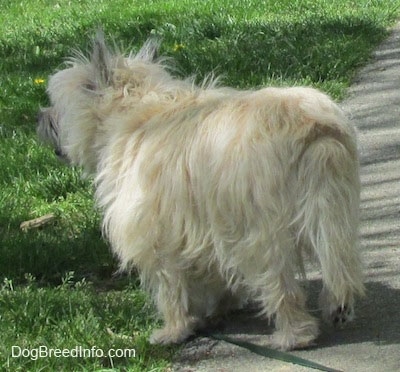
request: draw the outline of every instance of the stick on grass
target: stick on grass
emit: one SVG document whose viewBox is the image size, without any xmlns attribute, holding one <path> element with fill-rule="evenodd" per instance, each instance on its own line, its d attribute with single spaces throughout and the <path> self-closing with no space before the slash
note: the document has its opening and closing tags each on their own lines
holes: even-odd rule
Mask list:
<svg viewBox="0 0 400 372">
<path fill-rule="evenodd" d="M 21 230 L 26 231 L 30 229 L 38 228 L 46 225 L 55 220 L 56 216 L 52 213 L 50 213 L 43 216 L 30 220 L 22 222 L 20 225 Z"/>
</svg>

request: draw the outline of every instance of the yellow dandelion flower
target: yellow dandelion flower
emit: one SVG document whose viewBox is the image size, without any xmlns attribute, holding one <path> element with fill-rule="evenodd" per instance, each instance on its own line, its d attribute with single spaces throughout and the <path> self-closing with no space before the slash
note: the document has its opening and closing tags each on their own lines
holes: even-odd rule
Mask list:
<svg viewBox="0 0 400 372">
<path fill-rule="evenodd" d="M 42 78 L 38 78 L 34 79 L 34 84 L 37 85 L 41 85 L 45 83 L 45 80 Z"/>
<path fill-rule="evenodd" d="M 182 44 L 175 43 L 173 49 L 174 52 L 177 52 L 185 48 L 186 47 Z"/>
</svg>

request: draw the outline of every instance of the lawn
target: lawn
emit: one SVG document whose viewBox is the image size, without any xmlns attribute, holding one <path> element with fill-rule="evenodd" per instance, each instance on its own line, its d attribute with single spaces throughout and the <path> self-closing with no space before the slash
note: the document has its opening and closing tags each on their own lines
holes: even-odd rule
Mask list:
<svg viewBox="0 0 400 372">
<path fill-rule="evenodd" d="M 366 63 L 372 50 L 387 34 L 387 29 L 400 14 L 398 1 L 288 0 L 188 0 L 174 1 L 98 0 L 64 1 L 36 0 L 1 0 L 0 31 L 0 333 L 0 369 L 16 371 L 63 370 L 67 371 L 104 370 L 154 371 L 168 369 L 177 347 L 151 347 L 146 338 L 158 322 L 153 308 L 139 288 L 136 275 L 114 275 L 118 266 L 100 232 L 100 213 L 94 206 L 91 180 L 81 178 L 81 171 L 58 163 L 51 150 L 38 144 L 35 133 L 35 118 L 39 107 L 48 104 L 45 91 L 48 75 L 61 67 L 64 60 L 75 49 L 86 50 L 91 36 L 100 25 L 118 45 L 136 50 L 149 35 L 156 35 L 163 40 L 161 52 L 175 60 L 176 74 L 180 76 L 195 75 L 199 82 L 211 72 L 221 76 L 224 84 L 241 88 L 256 88 L 263 85 L 310 85 L 323 90 L 339 100 L 345 98 L 346 90 L 359 67 Z M 26 356 L 29 350 L 71 349 L 76 347 L 105 351 L 89 357 L 42 357 Z M 20 223 L 51 213 L 56 218 L 43 227 L 21 230 Z M 135 349 L 135 356 L 109 356 L 105 353 L 111 349 Z M 25 356 L 13 357 L 15 353 L 24 350 Z"/>
</svg>

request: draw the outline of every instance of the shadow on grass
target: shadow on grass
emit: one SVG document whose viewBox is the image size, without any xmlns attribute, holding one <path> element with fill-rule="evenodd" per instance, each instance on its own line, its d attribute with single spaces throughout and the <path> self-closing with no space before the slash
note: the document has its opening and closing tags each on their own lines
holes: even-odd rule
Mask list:
<svg viewBox="0 0 400 372">
<path fill-rule="evenodd" d="M 116 42 L 130 45 L 134 41 L 136 48 L 151 34 L 159 35 L 164 41 L 163 52 L 174 57 L 185 75 L 198 73 L 203 76 L 215 69 L 227 76 L 229 81 L 248 85 L 256 82 L 261 83 L 266 76 L 290 79 L 306 78 L 313 82 L 319 82 L 328 79 L 346 78 L 367 56 L 372 46 L 384 38 L 387 32 L 383 27 L 378 25 L 371 20 L 357 17 L 344 17 L 337 19 L 310 17 L 301 22 L 270 22 L 264 21 L 228 23 L 225 18 L 202 16 L 187 23 L 174 15 L 169 17 L 153 12 L 148 12 L 140 15 L 136 21 L 125 24 L 110 24 L 106 18 L 76 28 L 53 36 L 52 40 L 37 35 L 34 30 L 27 32 L 24 44 L 18 44 L 14 41 L 2 46 L 0 53 L 3 69 L 40 74 L 49 73 L 55 70 L 65 58 L 70 56 L 73 49 L 87 50 L 91 35 L 100 23 L 104 25 L 106 33 L 116 38 Z M 178 53 L 171 50 L 176 41 L 185 46 Z"/>
<path fill-rule="evenodd" d="M 45 78 L 62 66 L 62 62 L 76 49 L 87 51 L 91 36 L 99 25 L 104 25 L 106 33 L 115 38 L 117 45 L 132 45 L 137 50 L 150 34 L 159 35 L 163 41 L 161 53 L 173 58 L 180 75 L 185 76 L 196 74 L 200 82 L 212 71 L 222 76 L 225 84 L 238 87 L 252 87 L 268 84 L 311 84 L 320 85 L 327 81 L 347 85 L 353 77 L 355 70 L 367 59 L 372 48 L 388 34 L 386 29 L 369 19 L 355 16 L 336 19 L 310 17 L 301 22 L 270 22 L 264 21 L 228 23 L 225 18 L 200 15 L 192 21 L 183 20 L 176 15 L 145 12 L 131 22 L 112 23 L 106 18 L 41 36 L 33 30 L 27 30 L 21 45 L 16 38 L 3 41 L 0 50 L 3 97 L 3 120 L 6 124 L 3 129 L 4 133 L 18 128 L 32 133 L 35 129 L 35 118 L 39 107 L 48 105 L 44 86 L 34 86 L 34 78 Z M 341 96 L 333 87 L 331 94 Z M 184 46 L 175 50 L 176 43 Z"/>
<path fill-rule="evenodd" d="M 101 237 L 99 230 L 92 228 L 82 231 L 78 231 L 74 228 L 70 228 L 70 234 L 66 233 L 67 226 L 46 227 L 43 231 L 31 231 L 25 232 L 19 231 L 19 227 L 11 226 L 0 230 L 3 235 L 0 252 L 1 256 L 0 267 L 1 277 L 13 278 L 16 283 L 23 282 L 26 273 L 32 274 L 40 282 L 54 285 L 58 285 L 66 272 L 73 271 L 78 280 L 84 277 L 89 281 L 98 282 L 105 282 L 113 280 L 113 275 L 117 269 L 117 264 L 111 254 L 108 246 Z"/>
</svg>

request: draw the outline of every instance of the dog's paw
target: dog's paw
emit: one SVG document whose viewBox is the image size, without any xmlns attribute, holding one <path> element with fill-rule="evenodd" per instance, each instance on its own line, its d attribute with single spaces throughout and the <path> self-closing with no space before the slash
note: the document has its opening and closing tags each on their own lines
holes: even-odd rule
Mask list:
<svg viewBox="0 0 400 372">
<path fill-rule="evenodd" d="M 322 316 L 325 322 L 326 323 L 332 325 L 337 328 L 341 328 L 346 324 L 354 319 L 354 301 L 352 296 L 347 296 L 343 301 L 339 301 L 336 299 L 326 291 L 322 291 L 320 295 L 319 302 L 322 312 Z"/>
<path fill-rule="evenodd" d="M 353 307 L 345 304 L 343 305 L 337 306 L 332 312 L 331 310 L 330 319 L 331 323 L 335 326 L 334 327 L 340 328 L 344 326 L 347 323 L 353 320 L 354 316 L 354 314 Z"/>
<path fill-rule="evenodd" d="M 303 349 L 315 345 L 316 335 L 312 334 L 305 334 L 300 337 L 292 335 L 285 334 L 281 331 L 276 331 L 273 335 L 269 336 L 268 343 L 267 341 L 268 346 L 274 349 L 282 351 L 287 351 L 295 349 Z"/>
<path fill-rule="evenodd" d="M 272 348 L 284 351 L 296 349 L 303 349 L 315 345 L 315 340 L 319 333 L 319 329 L 317 321 L 312 319 L 295 325 L 285 331 L 281 330 L 275 331 L 269 338 L 268 345 Z"/>
<path fill-rule="evenodd" d="M 165 344 L 163 345 L 181 343 L 191 335 L 193 334 L 193 330 L 189 329 L 182 329 L 170 328 L 166 327 L 164 328 L 155 330 L 151 335 L 149 340 L 151 344 Z"/>
</svg>

